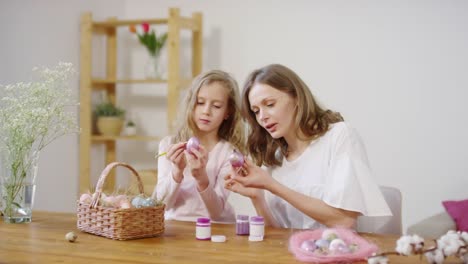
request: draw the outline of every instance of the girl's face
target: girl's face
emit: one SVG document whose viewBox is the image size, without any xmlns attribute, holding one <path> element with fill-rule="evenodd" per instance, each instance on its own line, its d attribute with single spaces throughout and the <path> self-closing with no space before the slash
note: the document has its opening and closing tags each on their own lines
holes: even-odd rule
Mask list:
<svg viewBox="0 0 468 264">
<path fill-rule="evenodd" d="M 214 82 L 208 85 L 204 85 L 199 89 L 197 97 L 194 110 L 192 116 L 193 120 L 200 132 L 211 133 L 217 133 L 222 123 L 228 116 L 228 92 L 226 88 L 219 82 Z"/>
<path fill-rule="evenodd" d="M 264 128 L 273 138 L 277 139 L 283 137 L 287 140 L 287 138 L 295 135 L 294 115 L 295 113 L 295 100 L 288 94 L 272 87 L 266 84 L 256 83 L 252 87 L 248 95 L 251 110 L 255 115 L 258 124 Z"/>
</svg>

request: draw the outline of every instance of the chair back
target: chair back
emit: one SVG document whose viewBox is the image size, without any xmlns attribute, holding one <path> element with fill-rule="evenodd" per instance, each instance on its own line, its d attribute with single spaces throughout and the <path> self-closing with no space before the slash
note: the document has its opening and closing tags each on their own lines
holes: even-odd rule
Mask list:
<svg viewBox="0 0 468 264">
<path fill-rule="evenodd" d="M 387 186 L 380 186 L 380 189 L 393 215 L 394 216 L 370 217 L 366 216 L 362 216 L 358 217 L 357 224 L 357 231 L 360 232 L 387 234 L 402 235 L 402 196 L 400 190 L 396 188 Z"/>
</svg>

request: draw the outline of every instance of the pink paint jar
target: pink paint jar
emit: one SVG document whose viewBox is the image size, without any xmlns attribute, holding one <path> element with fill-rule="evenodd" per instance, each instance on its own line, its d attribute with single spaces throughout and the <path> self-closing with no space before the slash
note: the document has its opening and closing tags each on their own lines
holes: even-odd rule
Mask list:
<svg viewBox="0 0 468 264">
<path fill-rule="evenodd" d="M 196 239 L 199 240 L 211 240 L 211 222 L 209 218 L 197 218 L 196 227 Z"/>
</svg>

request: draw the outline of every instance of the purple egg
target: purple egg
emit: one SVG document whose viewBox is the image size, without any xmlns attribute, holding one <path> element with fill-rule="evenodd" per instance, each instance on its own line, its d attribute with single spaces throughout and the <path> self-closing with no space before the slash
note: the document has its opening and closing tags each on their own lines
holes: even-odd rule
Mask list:
<svg viewBox="0 0 468 264">
<path fill-rule="evenodd" d="M 199 149 L 199 147 L 200 143 L 198 139 L 199 138 L 193 137 L 191 137 L 188 141 L 186 145 L 186 150 L 190 153 L 192 153 L 192 149 L 200 150 Z"/>
<path fill-rule="evenodd" d="M 316 245 L 314 240 L 306 240 L 302 242 L 300 247 L 302 247 L 300 248 L 306 251 L 313 252 L 317 249 L 317 245 Z"/>
<path fill-rule="evenodd" d="M 235 150 L 234 149 L 231 155 L 230 154 L 229 160 L 232 166 L 236 168 L 239 168 L 243 166 L 244 162 L 244 157 L 239 151 Z"/>
<path fill-rule="evenodd" d="M 316 246 L 319 248 L 326 248 L 328 251 L 328 249 L 330 242 L 326 239 L 319 239 L 315 241 Z"/>
</svg>

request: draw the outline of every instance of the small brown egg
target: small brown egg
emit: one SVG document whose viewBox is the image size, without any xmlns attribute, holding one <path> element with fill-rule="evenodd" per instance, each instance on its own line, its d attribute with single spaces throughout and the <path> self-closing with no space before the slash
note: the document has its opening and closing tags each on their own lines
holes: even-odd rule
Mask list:
<svg viewBox="0 0 468 264">
<path fill-rule="evenodd" d="M 75 242 L 77 238 L 77 235 L 73 232 L 69 232 L 65 235 L 65 239 L 69 241 L 70 242 Z"/>
</svg>

